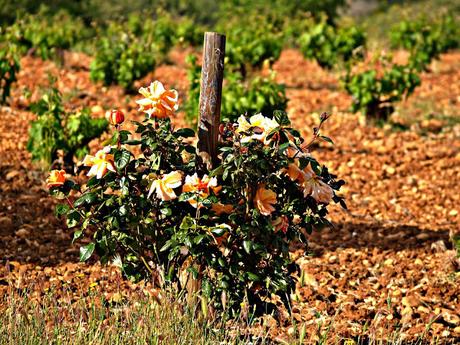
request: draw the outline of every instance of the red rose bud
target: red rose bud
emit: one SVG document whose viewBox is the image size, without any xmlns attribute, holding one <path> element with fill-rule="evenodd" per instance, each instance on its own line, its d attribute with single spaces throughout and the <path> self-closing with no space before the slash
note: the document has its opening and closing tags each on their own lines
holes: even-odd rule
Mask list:
<svg viewBox="0 0 460 345">
<path fill-rule="evenodd" d="M 110 124 L 115 125 L 119 125 L 124 122 L 124 115 L 122 111 L 114 109 L 107 113 L 107 117 Z"/>
</svg>

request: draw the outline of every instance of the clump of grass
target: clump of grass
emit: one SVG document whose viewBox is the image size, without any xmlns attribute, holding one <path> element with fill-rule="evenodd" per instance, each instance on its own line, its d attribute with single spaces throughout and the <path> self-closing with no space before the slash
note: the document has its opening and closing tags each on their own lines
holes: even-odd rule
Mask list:
<svg viewBox="0 0 460 345">
<path fill-rule="evenodd" d="M 245 334 L 237 327 L 229 326 L 225 320 L 210 321 L 200 317 L 200 303 L 189 305 L 180 297 L 174 299 L 165 297 L 160 300 L 138 295 L 119 303 L 106 299 L 104 295 L 96 292 L 75 301 L 75 295 L 57 299 L 55 293 L 49 292 L 39 299 L 36 294 L 30 294 L 26 291 L 8 293 L 0 302 L 0 344 L 147 344 L 246 344 L 250 342 L 260 344 L 266 342 L 266 335 Z"/>
<path fill-rule="evenodd" d="M 294 345 L 309 344 L 388 345 L 411 344 L 415 345 L 430 344 L 441 344 L 445 339 L 425 339 L 432 323 L 426 326 L 426 333 L 411 341 L 405 338 L 403 328 L 396 330 L 387 329 L 388 325 L 382 324 L 385 315 L 378 313 L 370 323 L 363 325 L 361 331 L 362 335 L 345 338 L 335 333 L 340 311 L 327 321 L 319 312 L 315 320 L 300 323 L 292 316 L 291 327 L 270 326 L 264 322 L 264 318 L 256 319 L 249 317 L 228 321 L 219 316 L 213 319 L 204 317 L 205 309 L 199 298 L 189 298 L 179 293 L 164 292 L 160 295 L 140 291 L 126 293 L 122 291 L 107 294 L 102 291 L 76 292 L 71 289 L 40 291 L 32 286 L 25 289 L 14 289 L 11 284 L 6 294 L 0 298 L 0 345 L 71 344 L 90 344 L 94 345 L 111 344 L 230 344 L 239 345 L 245 344 L 270 345 L 275 344 Z"/>
</svg>

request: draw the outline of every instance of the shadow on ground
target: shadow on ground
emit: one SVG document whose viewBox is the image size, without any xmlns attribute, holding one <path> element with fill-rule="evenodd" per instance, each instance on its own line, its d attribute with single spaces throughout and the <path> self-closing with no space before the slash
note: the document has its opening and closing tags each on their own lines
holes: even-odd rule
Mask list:
<svg viewBox="0 0 460 345">
<path fill-rule="evenodd" d="M 345 223 L 336 225 L 334 229 L 326 229 L 319 232 L 315 232 L 308 238 L 315 248 L 315 253 L 320 255 L 324 252 L 332 251 L 341 248 L 353 248 L 358 249 L 367 248 L 371 249 L 376 248 L 387 251 L 395 251 L 419 249 L 430 249 L 433 244 L 443 241 L 446 246 L 450 245 L 449 236 L 449 231 L 444 229 L 432 230 L 428 230 L 415 226 L 399 224 L 389 226 L 378 223 L 364 223 Z"/>
</svg>

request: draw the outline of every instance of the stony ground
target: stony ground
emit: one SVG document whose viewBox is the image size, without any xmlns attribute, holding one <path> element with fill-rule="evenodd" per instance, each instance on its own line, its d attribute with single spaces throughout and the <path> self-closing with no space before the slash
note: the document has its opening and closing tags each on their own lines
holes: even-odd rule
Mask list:
<svg viewBox="0 0 460 345">
<path fill-rule="evenodd" d="M 288 113 L 295 126 L 308 136 L 317 121 L 319 112 L 328 111 L 334 114 L 325 127 L 325 134 L 333 138 L 336 145 L 319 144 L 314 155 L 347 182 L 344 189 L 349 211 L 334 207 L 330 216 L 336 228 L 311 235 L 309 256 L 295 247 L 292 253 L 304 272 L 293 300 L 293 316 L 284 315 L 279 324 L 267 318 L 274 339 L 287 339 L 292 332 L 293 320 L 306 324 L 308 332 L 317 334 L 318 324 L 333 336 L 350 337 L 360 334 L 385 338 L 392 334 L 398 334 L 404 339 L 413 339 L 425 333 L 428 339 L 440 339 L 441 343 L 460 341 L 460 272 L 448 237 L 459 230 L 460 195 L 458 189 L 460 174 L 460 53 L 447 54 L 432 65 L 431 71 L 422 75 L 422 85 L 409 100 L 399 104 L 391 122 L 409 129 L 402 131 L 391 125 L 376 127 L 347 112 L 351 100 L 340 88 L 338 77 L 307 61 L 295 50 L 286 50 L 274 67 L 279 81 L 286 84 L 289 100 Z M 144 291 L 144 285 L 135 286 L 122 280 L 114 267 L 77 263 L 78 244 L 71 245 L 71 234 L 53 214 L 53 201 L 48 197 L 44 182 L 45 174 L 31 164 L 26 147 L 29 125 L 34 116 L 26 107 L 40 96 L 40 86 L 48 84 L 48 74 L 56 75 L 58 88 L 65 93 L 68 108 L 90 107 L 95 116 L 102 116 L 107 108 L 120 107 L 128 113 L 130 118 L 139 118 L 134 109 L 134 95 L 127 95 L 118 87 L 107 88 L 90 82 L 87 56 L 68 53 L 63 67 L 31 57 L 23 57 L 21 70 L 11 106 L 0 109 L 0 295 L 13 288 L 29 287 L 32 298 L 40 299 L 48 289 L 71 291 L 74 300 L 96 288 L 111 298 L 124 298 L 134 291 Z M 155 77 L 184 94 L 187 86 L 184 51 L 174 51 L 170 58 L 175 64 L 161 66 L 141 82 L 146 84 Z M 180 115 L 176 120 L 177 125 L 183 125 Z"/>
</svg>

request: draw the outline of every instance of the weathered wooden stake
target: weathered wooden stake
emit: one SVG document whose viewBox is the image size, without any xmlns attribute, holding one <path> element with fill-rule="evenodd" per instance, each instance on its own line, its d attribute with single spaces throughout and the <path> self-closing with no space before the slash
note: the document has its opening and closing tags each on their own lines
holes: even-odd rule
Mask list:
<svg viewBox="0 0 460 345">
<path fill-rule="evenodd" d="M 206 32 L 204 36 L 203 61 L 202 65 L 199 107 L 198 136 L 198 148 L 199 154 L 208 167 L 215 167 L 217 162 L 217 149 L 218 135 L 220 120 L 221 108 L 222 88 L 224 67 L 225 47 L 226 39 L 224 35 L 213 32 Z"/>
</svg>

